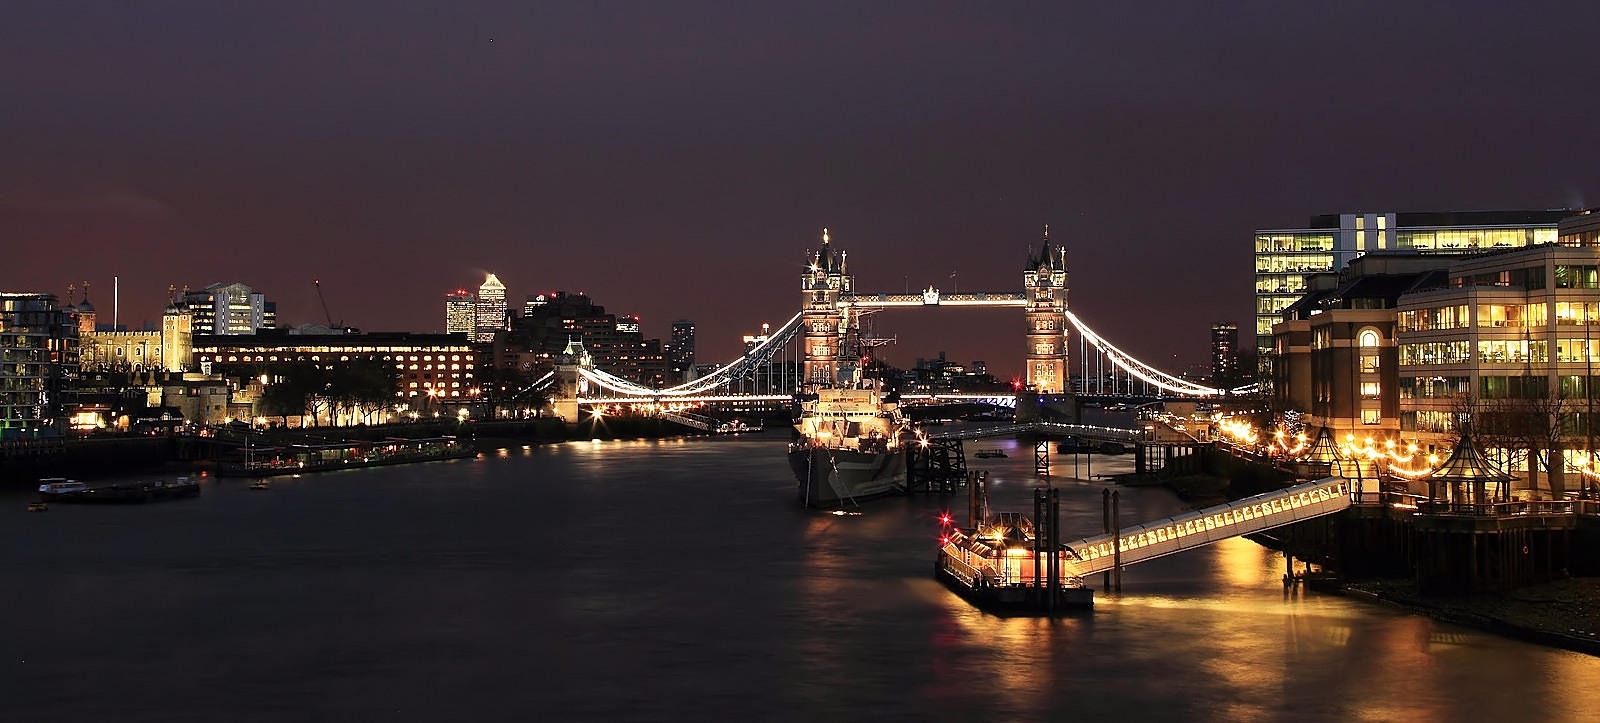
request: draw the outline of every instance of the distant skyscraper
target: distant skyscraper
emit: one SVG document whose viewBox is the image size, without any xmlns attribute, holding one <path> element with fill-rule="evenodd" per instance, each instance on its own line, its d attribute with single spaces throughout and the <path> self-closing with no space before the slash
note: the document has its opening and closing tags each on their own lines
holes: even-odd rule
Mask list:
<svg viewBox="0 0 1600 723">
<path fill-rule="evenodd" d="M 478 290 L 476 309 L 476 325 L 475 340 L 484 343 L 493 342 L 495 333 L 506 328 L 507 320 L 506 288 L 492 272 Z"/>
<path fill-rule="evenodd" d="M 693 322 L 688 320 L 679 320 L 672 323 L 671 328 L 671 337 L 667 351 L 667 360 L 668 368 L 674 379 L 681 379 L 692 369 L 695 362 L 695 326 Z"/>
<path fill-rule="evenodd" d="M 464 333 L 470 336 L 476 334 L 477 302 L 477 297 L 463 288 L 445 296 L 446 333 Z"/>
<path fill-rule="evenodd" d="M 1226 323 L 1217 323 L 1212 326 L 1211 337 L 1211 380 L 1213 385 L 1230 388 L 1236 385 L 1238 380 L 1239 366 L 1238 331 L 1236 324 Z"/>
</svg>

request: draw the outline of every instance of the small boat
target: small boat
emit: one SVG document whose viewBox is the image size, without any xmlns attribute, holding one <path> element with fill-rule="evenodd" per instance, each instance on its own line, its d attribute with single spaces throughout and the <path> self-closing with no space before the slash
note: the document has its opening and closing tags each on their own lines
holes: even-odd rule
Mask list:
<svg viewBox="0 0 1600 723">
<path fill-rule="evenodd" d="M 36 502 L 30 503 L 27 509 L 31 512 L 41 512 L 48 511 L 48 507 L 47 503 L 40 501 L 42 502 Z"/>
<path fill-rule="evenodd" d="M 975 452 L 974 456 L 978 458 L 1006 458 L 1007 456 L 1003 450 L 998 448 L 991 448 L 989 449 L 980 449 Z"/>
<path fill-rule="evenodd" d="M 48 500 L 52 496 L 66 493 L 83 491 L 89 489 L 85 483 L 64 478 L 46 478 L 41 480 L 39 491 L 41 498 Z"/>
<path fill-rule="evenodd" d="M 199 484 L 186 477 L 180 477 L 173 481 L 118 483 L 102 487 L 91 487 L 81 482 L 59 478 L 45 478 L 39 488 L 40 501 L 82 504 L 133 504 L 195 497 L 200 494 Z"/>
<path fill-rule="evenodd" d="M 266 490 L 270 489 L 270 481 L 263 479 L 259 479 L 252 483 L 248 488 L 252 490 Z"/>
</svg>

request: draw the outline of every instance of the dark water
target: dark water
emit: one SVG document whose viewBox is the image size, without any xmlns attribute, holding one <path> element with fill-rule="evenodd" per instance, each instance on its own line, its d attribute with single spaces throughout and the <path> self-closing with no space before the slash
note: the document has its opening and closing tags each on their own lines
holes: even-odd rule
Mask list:
<svg viewBox="0 0 1600 723">
<path fill-rule="evenodd" d="M 207 480 L 200 499 L 138 507 L 53 507 L 48 513 L 26 513 L 27 494 L 1 496 L 0 721 L 383 720 L 1545 720 L 1592 718 L 1600 699 L 1600 659 L 1500 639 L 1365 603 L 1282 589 L 1282 558 L 1242 539 L 1131 568 L 1120 597 L 1102 597 L 1091 615 L 1055 620 L 997 618 L 975 611 L 931 579 L 939 498 L 888 499 L 848 517 L 797 510 L 783 453 L 786 434 L 736 439 L 577 443 L 490 454 L 481 459 L 277 479 L 269 492 L 249 491 L 246 480 Z M 1033 484 L 1031 451 L 1004 441 L 1009 458 L 973 462 L 992 471 L 997 509 L 1025 510 Z M 1068 531 L 1097 532 L 1102 482 L 1058 478 Z M 1126 520 L 1169 515 L 1183 506 L 1162 489 L 1123 490 Z M 1129 462 L 1098 457 L 1093 474 L 1121 471 Z"/>
</svg>

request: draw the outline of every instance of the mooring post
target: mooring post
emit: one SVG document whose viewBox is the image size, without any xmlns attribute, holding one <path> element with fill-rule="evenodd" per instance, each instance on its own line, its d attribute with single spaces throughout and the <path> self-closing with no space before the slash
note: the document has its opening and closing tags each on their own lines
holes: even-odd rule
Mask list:
<svg viewBox="0 0 1600 723">
<path fill-rule="evenodd" d="M 1103 534 L 1111 534 L 1111 499 L 1112 491 L 1108 488 L 1102 490 L 1102 499 L 1103 507 L 1102 511 L 1103 523 Z M 1103 572 L 1102 588 L 1108 592 L 1111 588 L 1111 575 L 1110 570 Z"/>
<path fill-rule="evenodd" d="M 1113 491 L 1111 496 L 1112 512 L 1114 562 L 1113 573 L 1113 591 L 1120 593 L 1121 583 L 1120 519 L 1120 491 Z"/>
<path fill-rule="evenodd" d="M 1049 607 L 1052 614 L 1056 611 L 1061 581 L 1060 561 L 1061 551 L 1061 543 L 1059 531 L 1060 513 L 1059 489 L 1052 487 L 1048 490 L 1049 504 L 1049 523 L 1048 557 L 1050 566 L 1047 575 L 1047 583 L 1049 587 Z"/>
</svg>

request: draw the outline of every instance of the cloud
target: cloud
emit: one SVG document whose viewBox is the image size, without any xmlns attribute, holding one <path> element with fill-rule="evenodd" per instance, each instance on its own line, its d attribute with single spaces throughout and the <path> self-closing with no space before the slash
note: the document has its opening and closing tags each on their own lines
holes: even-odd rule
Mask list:
<svg viewBox="0 0 1600 723">
<path fill-rule="evenodd" d="M 171 206 L 158 199 L 131 191 L 119 189 L 99 189 L 71 194 L 51 194 L 32 192 L 0 192 L 0 207 L 24 213 L 77 215 L 82 214 L 105 214 L 149 217 L 166 215 L 172 212 Z"/>
</svg>

